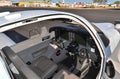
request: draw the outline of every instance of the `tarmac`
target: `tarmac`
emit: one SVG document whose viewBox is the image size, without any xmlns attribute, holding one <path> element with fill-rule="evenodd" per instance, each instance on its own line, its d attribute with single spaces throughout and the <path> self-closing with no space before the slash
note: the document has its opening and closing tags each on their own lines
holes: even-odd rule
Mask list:
<svg viewBox="0 0 120 79">
<path fill-rule="evenodd" d="M 0 7 L 0 12 L 10 11 L 11 12 L 17 11 L 30 10 L 54 10 L 68 12 L 76 14 L 81 16 L 85 18 L 91 22 L 110 22 L 114 23 L 114 21 L 119 20 L 120 20 L 120 9 L 119 8 L 117 9 L 88 9 L 84 8 L 80 9 L 72 9 L 58 8 L 30 8 L 16 7 Z"/>
</svg>

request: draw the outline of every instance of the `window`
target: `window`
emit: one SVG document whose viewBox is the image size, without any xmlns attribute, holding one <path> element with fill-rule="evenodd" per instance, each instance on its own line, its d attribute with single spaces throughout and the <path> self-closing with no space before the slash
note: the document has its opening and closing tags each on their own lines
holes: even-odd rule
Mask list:
<svg viewBox="0 0 120 79">
<path fill-rule="evenodd" d="M 95 29 L 99 35 L 103 42 L 103 43 L 105 46 L 106 48 L 109 44 L 109 39 L 105 36 L 103 32 L 93 24 L 92 24 Z"/>
</svg>

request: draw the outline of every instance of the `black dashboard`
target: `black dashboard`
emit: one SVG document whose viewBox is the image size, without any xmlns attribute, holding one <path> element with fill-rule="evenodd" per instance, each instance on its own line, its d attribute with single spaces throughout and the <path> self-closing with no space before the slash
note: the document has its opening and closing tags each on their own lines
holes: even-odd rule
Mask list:
<svg viewBox="0 0 120 79">
<path fill-rule="evenodd" d="M 55 35 L 56 37 L 55 38 L 56 40 L 60 38 L 62 38 L 69 41 L 75 41 L 84 46 L 86 46 L 87 38 L 89 38 L 90 35 L 89 34 L 85 29 L 77 27 L 78 26 L 74 26 L 70 25 L 72 26 L 65 26 L 67 27 L 63 26 L 57 26 L 50 28 L 50 32 L 53 31 L 55 31 Z"/>
</svg>

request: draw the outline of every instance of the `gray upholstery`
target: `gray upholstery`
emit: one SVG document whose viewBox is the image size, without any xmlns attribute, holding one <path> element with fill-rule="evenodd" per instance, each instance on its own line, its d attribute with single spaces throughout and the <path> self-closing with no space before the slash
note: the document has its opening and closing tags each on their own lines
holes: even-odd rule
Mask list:
<svg viewBox="0 0 120 79">
<path fill-rule="evenodd" d="M 42 79 L 48 79 L 57 69 L 57 65 L 52 61 L 46 57 L 44 56 L 42 56 L 36 60 L 32 63 L 30 67 L 31 67 L 31 69 L 37 73 Z"/>
<path fill-rule="evenodd" d="M 57 69 L 57 65 L 49 59 L 48 58 L 43 56 L 34 61 L 30 66 L 25 64 L 19 57 L 19 56 L 16 55 L 13 50 L 9 47 L 6 47 L 2 49 L 4 53 L 7 57 L 8 59 L 9 57 L 10 63 L 12 60 L 13 63 L 19 71 L 23 74 L 24 74 L 24 76 L 28 79 L 48 79 Z"/>
<path fill-rule="evenodd" d="M 20 73 L 24 74 L 24 76 L 28 79 L 42 79 L 33 71 L 20 59 L 14 52 L 10 47 L 6 47 L 2 49 L 2 50 L 6 56 L 9 60 L 9 61 L 13 61 L 12 62 L 16 67 L 19 71 Z"/>
<path fill-rule="evenodd" d="M 61 70 L 51 79 L 81 79 L 79 77 L 70 72 L 66 70 Z"/>
</svg>

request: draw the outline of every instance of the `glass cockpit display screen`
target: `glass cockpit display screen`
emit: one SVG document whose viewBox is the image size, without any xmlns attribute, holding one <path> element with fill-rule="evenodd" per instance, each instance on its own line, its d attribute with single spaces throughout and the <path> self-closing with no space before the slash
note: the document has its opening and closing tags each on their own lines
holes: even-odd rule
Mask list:
<svg viewBox="0 0 120 79">
<path fill-rule="evenodd" d="M 64 30 L 62 30 L 58 33 L 60 33 L 59 36 L 61 38 L 65 39 L 66 40 L 75 41 L 80 44 L 86 46 L 86 40 L 82 34 L 77 33 Z"/>
<path fill-rule="evenodd" d="M 59 30 L 59 37 L 60 37 L 66 40 L 69 40 L 69 32 L 65 30 L 61 30 L 60 32 Z"/>
<path fill-rule="evenodd" d="M 75 35 L 75 41 L 82 45 L 86 46 L 86 39 L 80 35 L 76 34 Z"/>
</svg>

